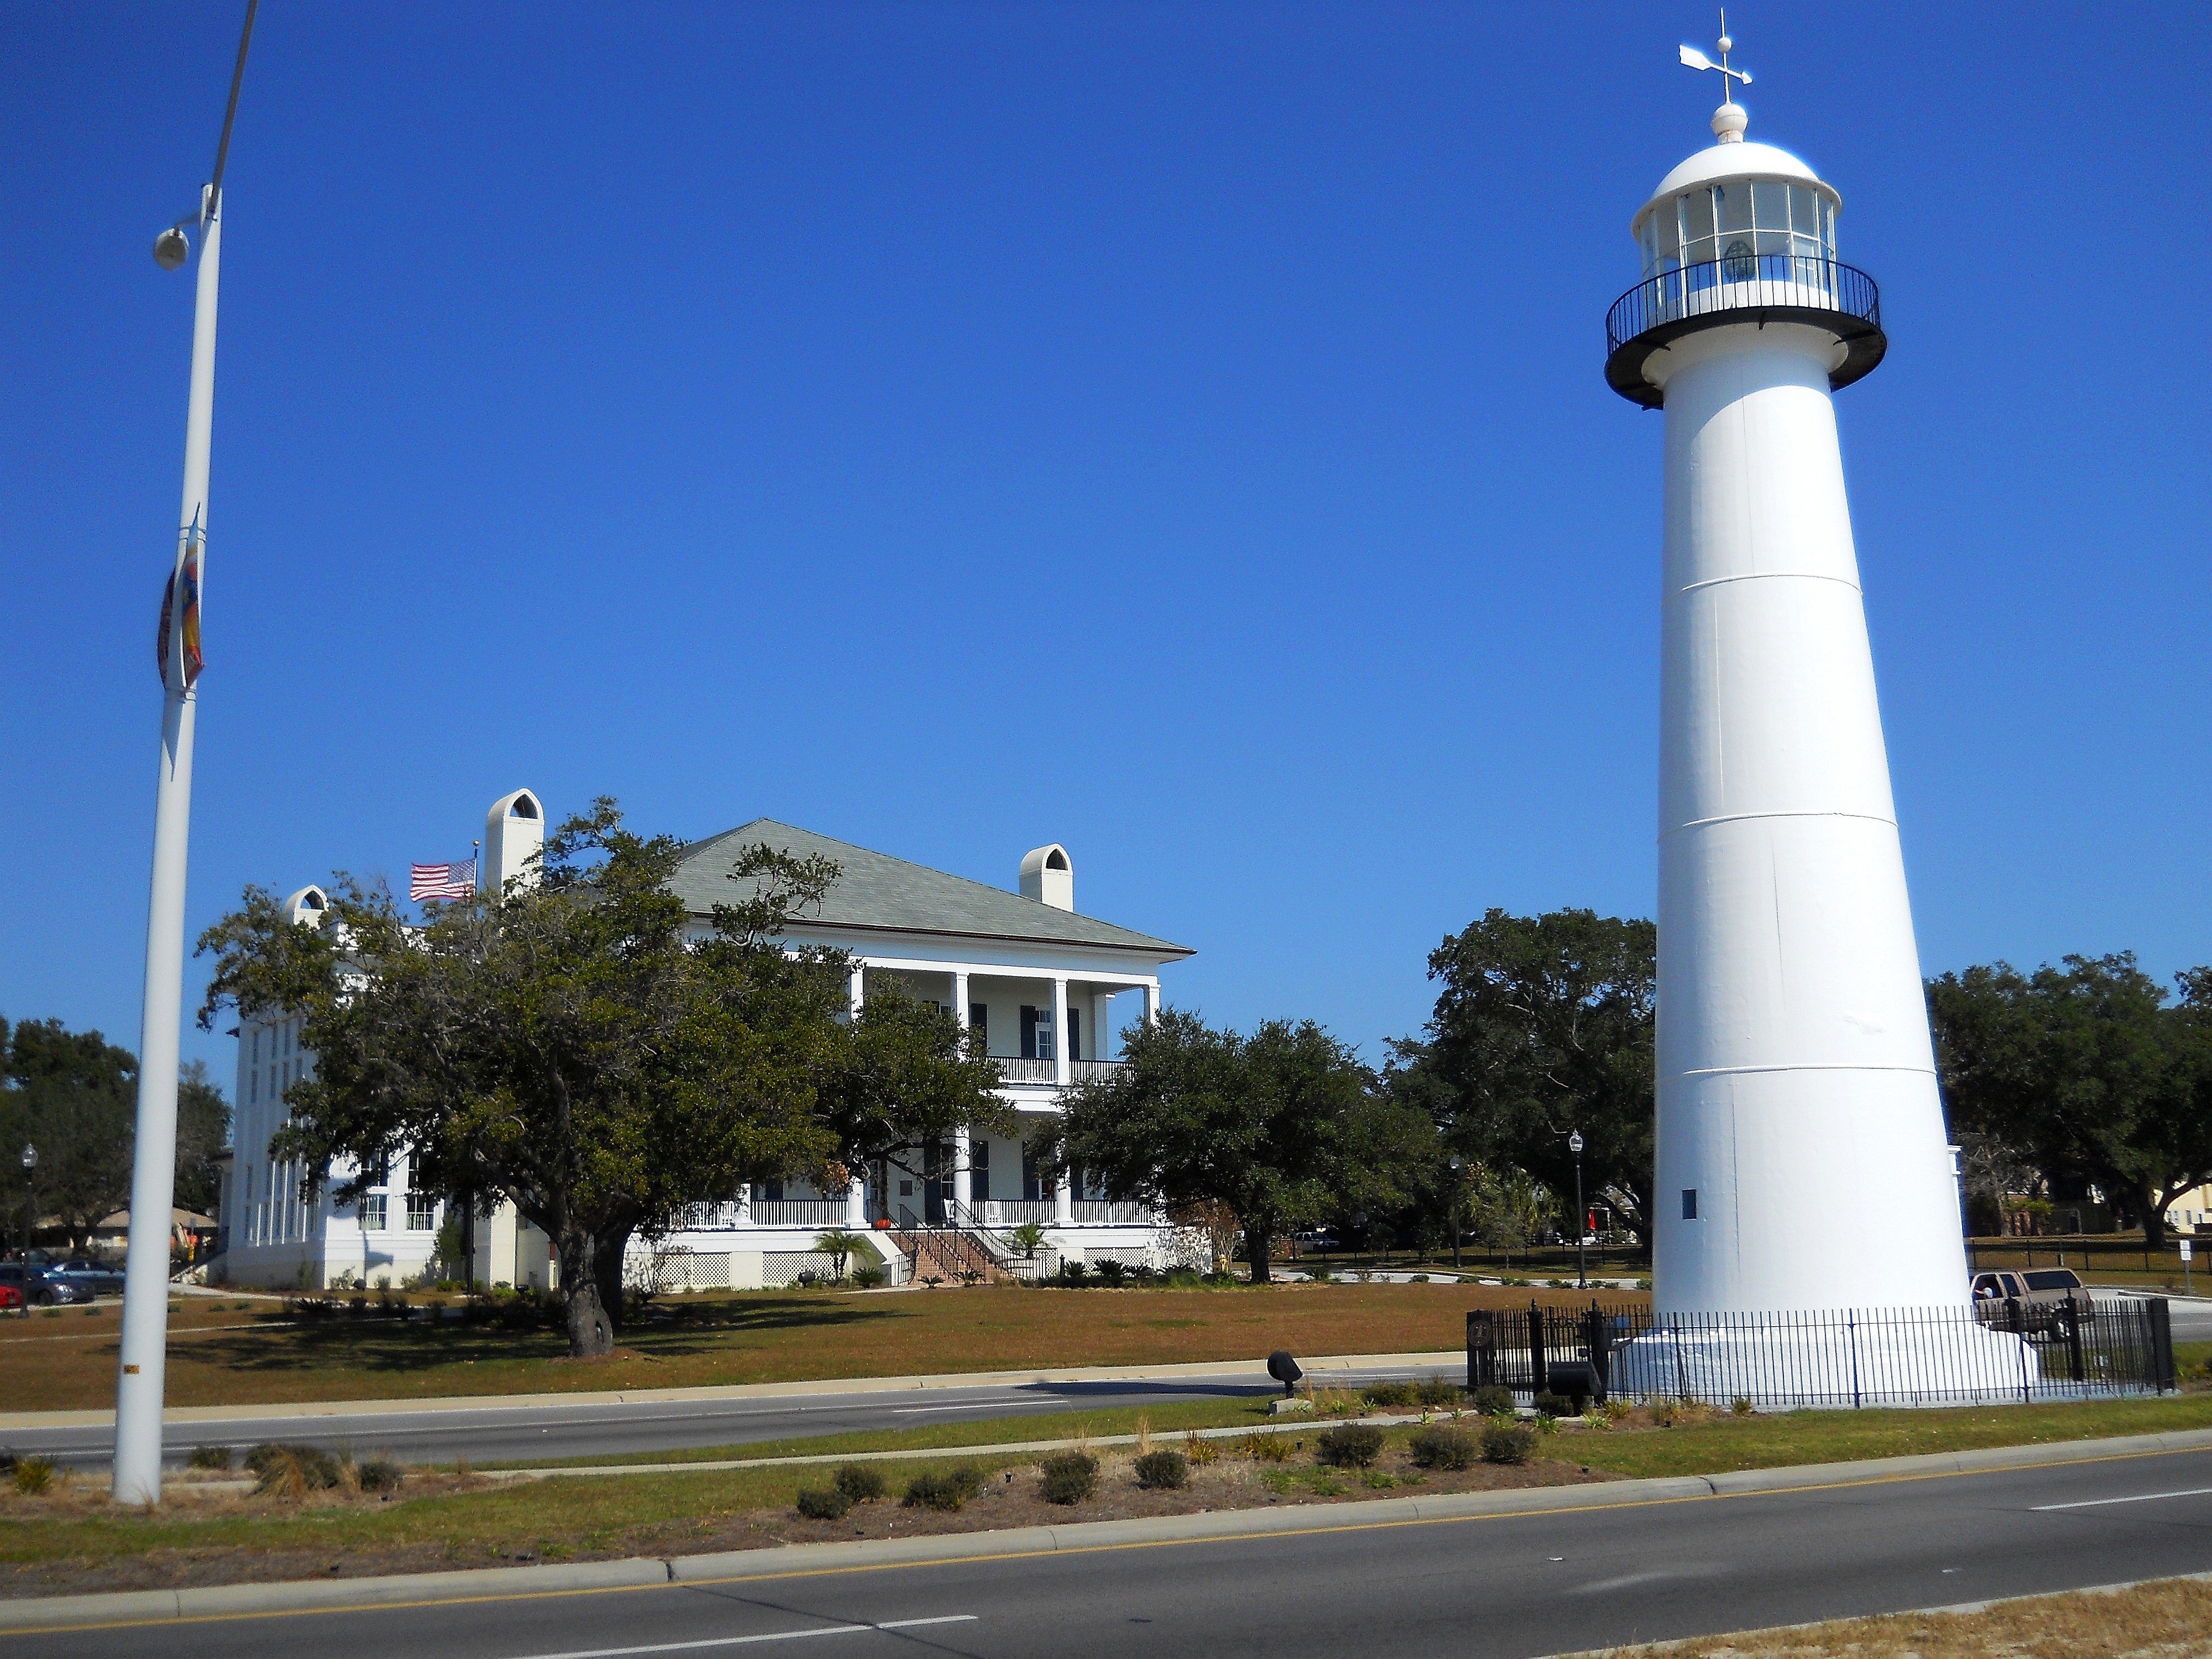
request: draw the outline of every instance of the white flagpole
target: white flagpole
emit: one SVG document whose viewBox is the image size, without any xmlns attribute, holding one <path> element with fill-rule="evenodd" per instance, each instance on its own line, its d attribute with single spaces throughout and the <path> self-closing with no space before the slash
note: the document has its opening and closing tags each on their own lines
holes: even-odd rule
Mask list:
<svg viewBox="0 0 2212 1659">
<path fill-rule="evenodd" d="M 164 1386 L 180 1036 L 185 911 L 196 690 L 187 680 L 185 647 L 186 559 L 195 554 L 203 599 L 222 213 L 221 179 L 257 0 L 250 1 L 213 181 L 204 191 L 180 524 L 162 647 L 165 690 L 145 967 L 131 1217 L 118 1381 L 112 1497 L 118 1503 L 152 1506 L 161 1497 Z"/>
</svg>

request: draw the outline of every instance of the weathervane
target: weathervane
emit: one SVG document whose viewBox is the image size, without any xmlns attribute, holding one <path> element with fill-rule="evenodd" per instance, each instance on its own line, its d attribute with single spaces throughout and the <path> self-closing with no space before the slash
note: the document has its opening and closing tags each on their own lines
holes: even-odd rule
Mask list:
<svg viewBox="0 0 2212 1659">
<path fill-rule="evenodd" d="M 1712 125 L 1717 137 L 1723 142 L 1740 141 L 1747 122 L 1739 106 L 1735 105 L 1731 82 L 1747 87 L 1753 78 L 1748 71 L 1734 70 L 1729 60 L 1733 43 L 1729 34 L 1724 9 L 1720 11 L 1721 32 L 1716 43 L 1722 60 L 1716 64 L 1704 52 L 1686 44 L 1680 47 L 1680 63 L 1698 70 L 1719 72 L 1723 77 L 1724 101 Z"/>
</svg>

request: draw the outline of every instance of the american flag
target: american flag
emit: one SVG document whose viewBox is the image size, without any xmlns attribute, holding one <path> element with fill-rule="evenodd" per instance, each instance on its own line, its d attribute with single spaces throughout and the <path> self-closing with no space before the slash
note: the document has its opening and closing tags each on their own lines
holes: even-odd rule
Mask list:
<svg viewBox="0 0 2212 1659">
<path fill-rule="evenodd" d="M 410 864 L 410 900 L 465 898 L 474 894 L 477 880 L 477 863 L 472 860 L 432 864 Z"/>
</svg>

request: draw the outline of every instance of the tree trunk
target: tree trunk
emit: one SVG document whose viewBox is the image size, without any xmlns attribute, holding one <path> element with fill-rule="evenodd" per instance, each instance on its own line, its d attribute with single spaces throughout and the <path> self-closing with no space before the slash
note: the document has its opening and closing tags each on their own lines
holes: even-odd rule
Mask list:
<svg viewBox="0 0 2212 1659">
<path fill-rule="evenodd" d="M 594 1256 L 595 1282 L 600 1303 L 611 1328 L 619 1329 L 623 1312 L 623 1272 L 630 1230 L 624 1228 L 612 1237 L 603 1237 L 596 1241 Z"/>
<path fill-rule="evenodd" d="M 2138 1190 L 2137 1201 L 2141 1208 L 2147 1249 L 2154 1252 L 2164 1250 L 2167 1239 L 2164 1207 L 2157 1202 L 2157 1193 L 2146 1184 Z"/>
<path fill-rule="evenodd" d="M 599 1253 L 592 1235 L 580 1231 L 564 1233 L 559 1240 L 558 1249 L 572 1358 L 585 1359 L 604 1358 L 612 1352 L 614 1328 L 602 1301 L 597 1272 Z"/>
<path fill-rule="evenodd" d="M 1270 1272 L 1270 1250 L 1273 1235 L 1271 1222 L 1264 1221 L 1256 1225 L 1249 1219 L 1245 1224 L 1244 1233 L 1251 1271 L 1249 1281 L 1255 1285 L 1272 1282 Z"/>
</svg>

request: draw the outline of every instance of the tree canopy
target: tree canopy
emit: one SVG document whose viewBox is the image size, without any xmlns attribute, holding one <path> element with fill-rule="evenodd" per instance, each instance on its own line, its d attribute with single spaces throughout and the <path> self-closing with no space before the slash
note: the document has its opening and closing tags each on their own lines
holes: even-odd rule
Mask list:
<svg viewBox="0 0 2212 1659">
<path fill-rule="evenodd" d="M 1109 1077 L 1078 1083 L 1064 1098 L 1062 1115 L 1048 1130 L 1043 1162 L 1057 1179 L 1077 1169 L 1098 1176 L 1115 1194 L 1186 1212 L 1215 1204 L 1233 1213 L 1243 1230 L 1255 1282 L 1267 1281 L 1273 1240 L 1331 1213 L 1346 1201 L 1385 1205 L 1402 1195 L 1391 1154 L 1404 1125 L 1400 1108 L 1376 1095 L 1371 1074 L 1351 1050 L 1312 1022 L 1268 1021 L 1249 1036 L 1207 1027 L 1196 1014 L 1165 1011 L 1157 1022 L 1124 1035 L 1122 1064 Z"/>
<path fill-rule="evenodd" d="M 2026 975 L 2004 962 L 1940 976 L 1929 984 L 1929 1005 L 1953 1131 L 2023 1151 L 2043 1178 L 2075 1174 L 2096 1183 L 2157 1247 L 2165 1240 L 2165 1209 L 2182 1193 L 2212 1178 L 2212 969 L 2197 968 L 2177 975 L 2182 997 L 2169 1006 L 2170 993 L 2139 968 L 2131 952 L 2097 957 L 2070 956 Z"/>
<path fill-rule="evenodd" d="M 1647 1206 L 1653 1180 L 1656 927 L 1649 921 L 1602 917 L 1582 908 L 1522 918 L 1495 908 L 1431 953 L 1428 973 L 1443 986 L 1423 1039 L 1395 1042 L 1389 1082 L 1394 1092 L 1431 1113 L 1449 1144 L 1503 1183 L 1486 1211 L 1496 1212 L 1496 1231 L 1519 1233 L 1534 1198 L 1509 1188 L 1510 1171 L 1522 1171 L 1553 1194 L 1574 1191 L 1575 1163 L 1567 1137 L 1582 1133 L 1586 1192 L 1607 1202 L 1635 1230 L 1648 1237 Z"/>
<path fill-rule="evenodd" d="M 457 1196 L 506 1197 L 553 1243 L 574 1354 L 608 1352 L 620 1314 L 623 1259 L 633 1235 L 667 1230 L 682 1205 L 729 1200 L 753 1179 L 803 1177 L 838 1190 L 852 1161 L 901 1136 L 1002 1121 L 994 1073 L 954 1022 L 890 989 L 849 1018 L 849 960 L 841 952 L 782 945 L 786 922 L 818 901 L 840 873 L 833 864 L 755 847 L 732 862 L 732 903 L 717 908 L 703 939 L 667 884 L 683 849 L 671 838 L 635 836 L 610 799 L 550 836 L 536 869 L 501 892 L 430 907 L 423 922 L 406 922 L 387 891 L 337 877 L 322 927 L 295 926 L 260 889 L 201 939 L 218 958 L 202 1023 L 222 1006 L 301 1012 L 315 1073 L 287 1090 L 289 1116 L 270 1152 L 301 1161 L 310 1192 L 328 1182 L 338 1203 L 352 1203 L 394 1157 L 408 1155 L 417 1186 Z"/>
<path fill-rule="evenodd" d="M 11 1167 L 21 1146 L 32 1144 L 40 1154 L 35 1182 L 38 1208 L 60 1223 L 71 1251 L 83 1250 L 99 1224 L 129 1204 L 135 1148 L 137 1064 L 131 1051 L 108 1042 L 99 1030 L 71 1031 L 58 1018 L 0 1026 L 0 1141 Z M 213 1161 L 228 1139 L 229 1108 L 221 1092 L 207 1081 L 204 1064 L 196 1060 L 180 1070 L 178 1104 L 177 1203 L 203 1211 L 213 1205 L 217 1178 Z"/>
</svg>

